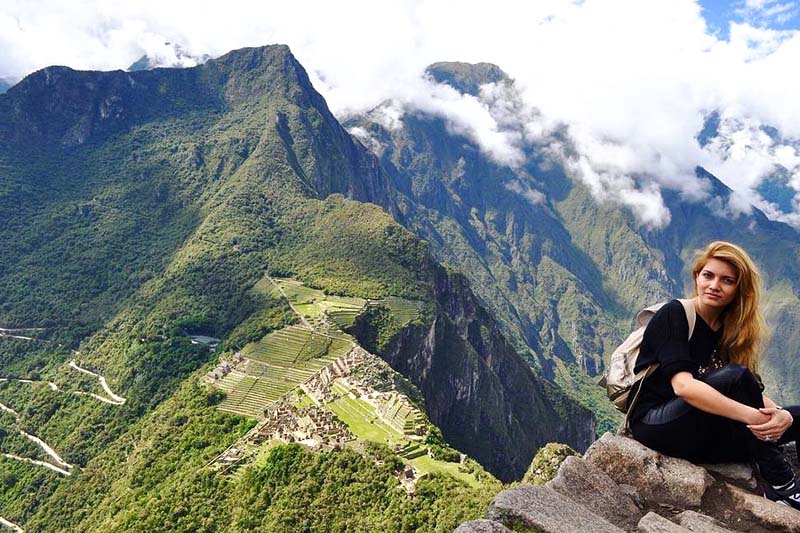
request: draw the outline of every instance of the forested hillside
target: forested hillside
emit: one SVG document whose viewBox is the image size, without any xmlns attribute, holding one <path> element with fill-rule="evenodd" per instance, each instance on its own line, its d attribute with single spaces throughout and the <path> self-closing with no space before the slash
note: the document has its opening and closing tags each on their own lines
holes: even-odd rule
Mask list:
<svg viewBox="0 0 800 533">
<path fill-rule="evenodd" d="M 375 301 L 391 297 L 423 302 L 418 320 L 399 328 L 378 314 L 364 313 L 356 336 L 419 387 L 431 421 L 441 427 L 444 438 L 506 481 L 522 475 L 538 445 L 556 439 L 584 448 L 594 436 L 594 417 L 525 366 L 460 274 L 443 271 L 434 260 L 427 244 L 391 220 L 396 213 L 390 179 L 377 160 L 338 124 L 287 47 L 275 46 L 234 52 L 196 68 L 102 73 L 51 67 L 29 76 L 0 98 L 0 239 L 8 245 L 0 260 L 0 400 L 3 404 L 0 463 L 2 516 L 32 531 L 77 530 L 116 531 L 167 529 L 200 531 L 277 529 L 443 531 L 480 512 L 500 485 L 489 476 L 476 487 L 442 473 L 420 479 L 414 499 L 399 490 L 398 471 L 403 462 L 392 450 L 377 446 L 321 452 L 278 446 L 231 480 L 209 468 L 209 462 L 253 427 L 254 421 L 217 410 L 225 395 L 199 381 L 219 360 L 299 319 L 286 299 L 254 289 L 264 275 L 291 277 L 329 294 Z M 442 339 L 422 350 L 410 349 L 427 330 Z M 24 435 L 39 438 L 63 463 Z M 217 350 L 195 338 L 220 338 Z M 480 387 L 470 389 L 463 376 L 478 380 Z M 393 350 L 405 348 L 403 360 L 393 359 Z M 452 307 L 452 301 L 470 302 L 467 308 Z"/>
</svg>

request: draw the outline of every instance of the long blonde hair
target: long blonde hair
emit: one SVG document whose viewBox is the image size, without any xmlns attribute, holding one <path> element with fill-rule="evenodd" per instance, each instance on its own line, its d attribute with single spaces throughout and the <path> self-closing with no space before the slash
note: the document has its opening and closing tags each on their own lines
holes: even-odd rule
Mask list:
<svg viewBox="0 0 800 533">
<path fill-rule="evenodd" d="M 731 265 L 737 273 L 737 290 L 733 301 L 727 305 L 722 315 L 723 333 L 718 350 L 723 358 L 733 363 L 748 367 L 752 372 L 757 372 L 761 348 L 766 336 L 766 324 L 760 310 L 761 290 L 761 274 L 750 257 L 740 246 L 724 241 L 716 241 L 709 244 L 697 257 L 692 270 L 693 278 L 693 296 L 697 296 L 697 277 L 709 260 L 713 258 L 724 261 Z"/>
</svg>

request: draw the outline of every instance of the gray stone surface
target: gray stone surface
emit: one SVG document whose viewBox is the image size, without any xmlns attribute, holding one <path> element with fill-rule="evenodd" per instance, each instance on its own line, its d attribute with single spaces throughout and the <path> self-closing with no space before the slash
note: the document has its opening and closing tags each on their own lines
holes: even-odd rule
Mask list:
<svg viewBox="0 0 800 533">
<path fill-rule="evenodd" d="M 789 507 L 775 503 L 759 495 L 754 494 L 732 484 L 726 483 L 720 485 L 708 499 L 704 511 L 725 523 L 733 529 L 741 531 L 764 532 L 787 532 L 800 533 L 800 512 Z"/>
<path fill-rule="evenodd" d="M 733 533 L 733 531 L 727 528 L 722 524 L 716 520 L 708 516 L 689 510 L 687 510 L 677 515 L 673 520 L 677 523 L 693 532 L 712 533 Z"/>
<path fill-rule="evenodd" d="M 627 484 L 635 487 L 645 502 L 649 504 L 667 504 L 680 509 L 698 508 L 706 491 L 714 481 L 706 470 L 687 461 L 662 455 L 629 438 L 606 433 L 589 448 L 585 455 L 585 459 L 602 470 L 618 484 Z"/>
<path fill-rule="evenodd" d="M 642 533 L 689 533 L 689 530 L 653 512 L 649 512 L 638 522 L 638 531 Z"/>
<path fill-rule="evenodd" d="M 643 514 L 632 498 L 622 489 L 604 472 L 597 467 L 585 460 L 575 456 L 571 456 L 566 458 L 561 465 L 555 478 L 546 484 L 557 492 L 597 514 L 621 528 L 628 530 L 633 530 Z"/>
<path fill-rule="evenodd" d="M 509 529 L 502 524 L 491 520 L 481 519 L 463 523 L 453 531 L 456 533 L 514 533 Z"/>
<path fill-rule="evenodd" d="M 744 488 L 751 490 L 755 490 L 757 486 L 757 481 L 752 466 L 744 463 L 723 463 L 721 464 L 706 464 L 700 465 L 708 471 L 715 478 L 725 480 Z"/>
<path fill-rule="evenodd" d="M 521 485 L 502 492 L 495 497 L 489 508 L 488 517 L 493 520 L 501 522 L 512 529 L 530 528 L 546 533 L 621 533 L 623 530 L 612 524 L 600 516 L 579 505 L 546 486 Z"/>
</svg>

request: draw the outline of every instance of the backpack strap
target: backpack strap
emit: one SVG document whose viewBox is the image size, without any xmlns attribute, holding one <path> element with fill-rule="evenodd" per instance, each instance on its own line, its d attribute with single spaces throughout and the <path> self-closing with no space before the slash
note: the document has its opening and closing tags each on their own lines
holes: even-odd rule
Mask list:
<svg viewBox="0 0 800 533">
<path fill-rule="evenodd" d="M 630 415 L 642 389 L 644 380 L 656 370 L 659 365 L 655 363 L 648 368 L 646 373 L 639 382 L 637 391 L 629 405 L 622 428 L 623 434 L 630 434 Z M 693 299 L 678 299 L 682 306 L 686 315 L 688 324 L 688 341 L 692 336 L 695 328 L 697 315 Z M 643 327 L 655 313 L 663 304 L 658 305 L 647 308 L 641 312 L 637 317 L 637 324 Z M 646 317 L 643 324 L 641 324 L 643 317 Z"/>
<path fill-rule="evenodd" d="M 684 309 L 687 318 L 688 326 L 688 339 L 691 339 L 695 328 L 697 315 L 696 310 L 693 299 L 679 299 L 679 301 L 682 305 Z"/>
</svg>

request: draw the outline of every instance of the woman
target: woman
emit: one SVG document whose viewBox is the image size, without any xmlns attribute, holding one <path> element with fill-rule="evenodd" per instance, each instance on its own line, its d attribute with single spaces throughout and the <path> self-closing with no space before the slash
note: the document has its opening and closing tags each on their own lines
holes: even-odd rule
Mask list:
<svg viewBox="0 0 800 533">
<path fill-rule="evenodd" d="M 762 394 L 763 388 L 757 373 L 760 344 L 764 337 L 765 325 L 759 309 L 761 286 L 760 274 L 746 252 L 734 244 L 719 241 L 709 244 L 693 266 L 695 326 L 690 339 L 687 312 L 679 300 L 673 300 L 660 309 L 650 321 L 645 331 L 637 363 L 636 371 L 658 363 L 657 369 L 640 383 L 641 391 L 631 413 L 631 432 L 636 440 L 660 452 L 699 463 L 755 461 L 767 486 L 765 496 L 774 501 L 800 509 L 800 485 L 778 445 L 797 440 L 800 435 L 800 425 L 793 422 L 800 417 L 800 406 L 782 408 Z"/>
</svg>

